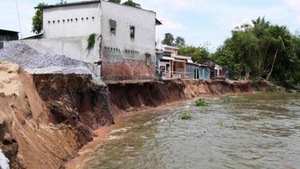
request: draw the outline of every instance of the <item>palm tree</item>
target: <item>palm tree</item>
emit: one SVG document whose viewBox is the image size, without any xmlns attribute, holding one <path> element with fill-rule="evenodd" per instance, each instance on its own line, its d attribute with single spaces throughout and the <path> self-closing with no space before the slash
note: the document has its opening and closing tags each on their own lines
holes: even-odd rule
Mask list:
<svg viewBox="0 0 300 169">
<path fill-rule="evenodd" d="M 269 27 L 270 26 L 270 22 L 265 20 L 265 17 L 261 17 L 263 18 L 259 17 L 255 20 L 252 20 L 252 22 L 255 28 L 256 27 L 261 26 L 265 28 Z"/>
<path fill-rule="evenodd" d="M 273 71 L 278 53 L 280 50 L 284 50 L 285 48 L 285 42 L 288 42 L 290 38 L 290 35 L 286 27 L 284 26 L 274 26 L 272 27 L 274 35 L 272 35 L 276 37 L 277 35 L 277 38 L 274 38 L 273 42 L 276 47 L 276 50 L 273 59 L 272 65 L 270 71 L 267 76 L 266 79 L 267 80 L 269 79 Z"/>
</svg>

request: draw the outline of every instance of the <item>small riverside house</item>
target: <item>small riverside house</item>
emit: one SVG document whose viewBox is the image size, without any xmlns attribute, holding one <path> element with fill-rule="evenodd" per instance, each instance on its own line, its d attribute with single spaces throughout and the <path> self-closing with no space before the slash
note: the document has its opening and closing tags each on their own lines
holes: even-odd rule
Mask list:
<svg viewBox="0 0 300 169">
<path fill-rule="evenodd" d="M 204 65 L 193 63 L 188 63 L 186 64 L 187 66 L 187 71 L 186 76 L 187 74 L 186 78 L 189 79 L 203 79 L 205 80 L 210 79 L 210 68 Z"/>
<path fill-rule="evenodd" d="M 188 78 L 187 73 L 187 63 L 193 63 L 191 59 L 191 57 L 178 55 L 176 55 L 174 56 L 175 60 L 173 61 L 172 68 L 172 76 L 176 78 L 181 78 L 185 79 Z"/>
<path fill-rule="evenodd" d="M 5 41 L 18 40 L 19 36 L 18 38 L 18 32 L 9 30 L 0 29 L 0 49 L 4 47 L 4 42 L 2 41 Z"/>
<path fill-rule="evenodd" d="M 18 40 L 19 36 L 18 35 L 19 32 L 8 30 L 0 29 L 0 41 L 7 41 L 14 40 Z"/>
<path fill-rule="evenodd" d="M 211 69 L 211 78 L 216 79 L 225 79 L 226 77 L 226 72 L 228 72 L 226 68 L 222 66 L 218 63 L 210 59 L 208 59 L 202 64 L 205 65 Z"/>
<path fill-rule="evenodd" d="M 178 55 L 178 52 L 179 48 L 173 46 L 163 45 L 158 45 L 157 48 L 157 73 L 164 79 L 176 78 L 187 79 L 210 79 L 210 68 L 204 65 L 198 64 L 193 62 L 189 56 L 184 56 Z"/>
<path fill-rule="evenodd" d="M 174 59 L 176 58 L 171 57 L 171 52 L 164 51 L 160 50 L 158 50 L 156 54 L 157 56 L 157 64 L 156 62 L 157 68 L 157 74 L 163 78 L 163 79 L 167 79 L 171 78 L 171 69 L 172 61 L 176 60 Z"/>
</svg>

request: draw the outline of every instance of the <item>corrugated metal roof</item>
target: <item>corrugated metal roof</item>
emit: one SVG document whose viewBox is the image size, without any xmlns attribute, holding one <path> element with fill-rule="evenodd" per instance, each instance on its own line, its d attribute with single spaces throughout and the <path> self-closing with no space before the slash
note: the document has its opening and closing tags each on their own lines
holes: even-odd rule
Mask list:
<svg viewBox="0 0 300 169">
<path fill-rule="evenodd" d="M 187 56 L 175 55 L 176 56 L 172 56 L 175 58 L 189 60 L 191 60 L 191 57 Z"/>
<path fill-rule="evenodd" d="M 175 60 L 175 58 L 171 57 L 163 56 L 162 59 L 165 60 Z"/>
<path fill-rule="evenodd" d="M 9 32 L 14 33 L 18 33 L 20 32 L 10 30 L 0 29 L 0 33 L 1 31 L 4 32 Z"/>
<path fill-rule="evenodd" d="M 204 65 L 196 63 L 191 63 L 187 62 L 187 64 L 192 65 L 198 66 L 201 67 L 209 67 L 206 65 Z"/>
<path fill-rule="evenodd" d="M 165 45 L 161 45 L 165 48 L 175 49 L 179 50 L 179 48 L 174 46 Z"/>
</svg>

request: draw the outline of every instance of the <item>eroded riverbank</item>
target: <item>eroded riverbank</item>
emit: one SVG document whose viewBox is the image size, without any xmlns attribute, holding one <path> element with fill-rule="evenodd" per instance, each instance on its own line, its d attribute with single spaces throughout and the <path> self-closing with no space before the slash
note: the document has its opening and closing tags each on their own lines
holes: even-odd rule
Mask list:
<svg viewBox="0 0 300 169">
<path fill-rule="evenodd" d="M 205 107 L 196 107 L 194 101 L 187 101 L 176 104 L 172 104 L 162 108 L 121 117 L 115 126 L 105 131 L 107 138 L 98 142 L 92 142 L 80 152 L 82 154 L 66 167 L 70 168 L 187 168 L 247 168 L 251 169 L 272 168 L 284 168 L 294 169 L 300 167 L 299 158 L 300 128 L 299 124 L 300 114 L 300 95 L 296 94 L 260 93 L 262 94 L 240 95 L 229 95 L 207 99 L 211 106 Z M 186 113 L 192 116 L 192 120 L 186 121 L 181 119 L 181 116 Z"/>
<path fill-rule="evenodd" d="M 9 158 L 10 162 L 11 168 L 30 168 L 34 169 L 46 165 L 50 168 L 59 168 L 76 155 L 79 149 L 94 138 L 93 130 L 97 128 L 114 124 L 115 120 L 119 117 L 130 112 L 140 111 L 178 101 L 190 99 L 201 96 L 218 94 L 233 93 L 249 93 L 253 92 L 264 91 L 268 89 L 268 84 L 261 82 L 247 82 L 243 83 L 239 82 L 221 81 L 203 81 L 199 80 L 191 81 L 174 80 L 170 81 L 157 81 L 141 83 L 129 84 L 120 83 L 116 84 L 97 84 L 92 81 L 91 75 L 81 74 L 38 74 L 30 75 L 17 65 L 4 62 L 0 63 L 1 73 L 0 83 L 1 115 L 0 120 L 1 142 L 0 147 L 5 155 Z"/>
<path fill-rule="evenodd" d="M 211 81 L 199 80 L 185 80 L 175 79 L 177 80 L 156 81 L 152 82 L 129 84 L 120 83 L 116 84 L 108 84 L 109 95 L 112 108 L 112 112 L 114 117 L 118 117 L 118 116 L 131 111 L 135 111 L 147 109 L 149 107 L 155 107 L 169 103 L 196 98 L 198 97 L 235 93 L 235 94 L 244 93 L 249 93 L 262 92 L 267 90 L 271 87 L 268 83 L 261 81 L 254 82 L 252 81 L 245 81 L 215 80 Z"/>
</svg>

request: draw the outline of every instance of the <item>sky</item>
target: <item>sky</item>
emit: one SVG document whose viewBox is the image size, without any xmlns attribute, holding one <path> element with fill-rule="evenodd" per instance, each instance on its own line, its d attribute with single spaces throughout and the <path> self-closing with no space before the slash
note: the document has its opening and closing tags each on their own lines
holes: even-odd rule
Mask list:
<svg viewBox="0 0 300 169">
<path fill-rule="evenodd" d="M 235 27 L 245 23 L 251 23 L 251 20 L 255 20 L 260 16 L 271 22 L 271 24 L 286 25 L 292 34 L 297 32 L 295 31 L 300 31 L 300 0 L 187 0 L 133 0 L 140 4 L 142 8 L 156 12 L 156 18 L 164 24 L 156 27 L 156 40 L 161 41 L 163 40 L 165 33 L 171 33 L 175 37 L 179 36 L 184 38 L 187 45 L 202 46 L 207 47 L 210 52 L 214 52 L 218 47 L 222 45 L 225 40 L 231 36 L 231 32 Z M 21 37 L 27 37 L 33 35 L 31 32 L 31 21 L 35 11 L 34 7 L 40 2 L 44 2 L 48 4 L 55 4 L 60 2 L 60 0 L 45 0 L 41 1 L 37 0 L 0 0 L 0 29 L 4 29 L 13 30 L 21 32 Z M 67 2 L 78 2 L 83 0 L 67 0 Z M 20 21 L 20 25 L 19 23 L 17 10 L 19 11 Z M 16 1 L 18 5 L 17 9 Z"/>
</svg>

